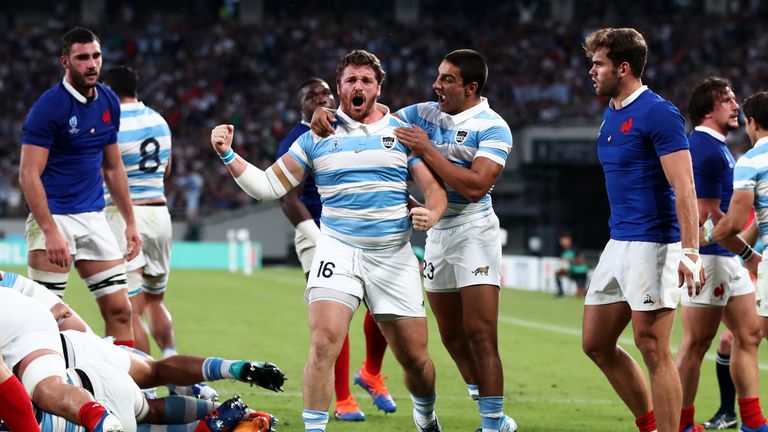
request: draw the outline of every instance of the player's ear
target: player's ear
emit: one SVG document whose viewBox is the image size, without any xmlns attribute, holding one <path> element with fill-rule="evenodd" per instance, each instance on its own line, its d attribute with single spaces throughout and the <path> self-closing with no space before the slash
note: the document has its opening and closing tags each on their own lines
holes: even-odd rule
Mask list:
<svg viewBox="0 0 768 432">
<path fill-rule="evenodd" d="M 64 68 L 68 68 L 69 64 L 68 59 L 68 57 L 64 55 L 63 54 L 60 58 L 60 63 Z"/>
<path fill-rule="evenodd" d="M 471 83 L 465 86 L 465 96 L 469 97 L 476 93 L 478 88 L 478 83 L 476 82 L 471 82 Z"/>
</svg>

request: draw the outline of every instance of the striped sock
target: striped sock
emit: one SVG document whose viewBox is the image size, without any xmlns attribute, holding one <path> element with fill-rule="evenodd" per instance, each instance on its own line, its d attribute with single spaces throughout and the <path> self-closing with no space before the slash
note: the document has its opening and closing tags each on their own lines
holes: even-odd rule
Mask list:
<svg viewBox="0 0 768 432">
<path fill-rule="evenodd" d="M 327 424 L 329 420 L 329 416 L 328 412 L 304 409 L 302 414 L 302 418 L 304 423 L 305 428 L 305 432 L 324 432 Z"/>
<path fill-rule="evenodd" d="M 414 407 L 414 418 L 420 426 L 424 427 L 435 419 L 434 408 L 435 407 L 436 395 L 433 395 L 429 397 L 418 397 L 413 395 L 411 396 Z"/>
<path fill-rule="evenodd" d="M 490 396 L 488 397 L 479 397 L 478 402 L 480 415 L 482 422 L 482 432 L 487 432 L 498 431 L 500 427 L 503 414 L 503 396 Z"/>
<path fill-rule="evenodd" d="M 237 377 L 232 375 L 229 369 L 235 362 L 216 357 L 207 357 L 204 361 L 202 368 L 203 380 L 206 381 L 219 380 L 227 378 L 233 379 L 237 379 Z"/>
</svg>

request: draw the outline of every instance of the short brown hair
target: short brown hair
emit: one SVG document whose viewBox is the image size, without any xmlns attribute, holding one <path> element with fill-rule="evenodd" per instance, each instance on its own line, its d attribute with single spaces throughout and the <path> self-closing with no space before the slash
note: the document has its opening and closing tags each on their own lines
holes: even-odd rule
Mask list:
<svg viewBox="0 0 768 432">
<path fill-rule="evenodd" d="M 746 119 L 753 118 L 762 130 L 768 130 L 768 92 L 762 91 L 749 96 L 742 105 L 743 112 Z"/>
<path fill-rule="evenodd" d="M 607 48 L 607 57 L 617 66 L 626 61 L 630 66 L 632 75 L 637 78 L 641 78 L 646 64 L 647 58 L 648 48 L 644 38 L 641 33 L 632 28 L 603 28 L 588 35 L 583 45 L 586 55 L 591 58 L 600 48 Z"/>
<path fill-rule="evenodd" d="M 364 50 L 353 50 L 346 54 L 341 58 L 337 67 L 336 74 L 337 84 L 341 83 L 341 77 L 345 68 L 350 65 L 363 66 L 368 66 L 372 68 L 375 74 L 378 83 L 380 84 L 384 81 L 386 74 L 382 68 L 380 60 L 373 54 Z"/>
<path fill-rule="evenodd" d="M 692 89 L 688 100 L 688 115 L 694 126 L 701 124 L 706 115 L 714 111 L 716 103 L 720 101 L 729 88 L 733 89 L 731 83 L 728 79 L 722 77 L 712 76 L 699 81 Z"/>
<path fill-rule="evenodd" d="M 74 27 L 65 33 L 62 37 L 61 43 L 62 51 L 62 55 L 66 56 L 69 55 L 71 49 L 74 44 L 77 43 L 85 44 L 93 42 L 101 42 L 93 31 L 84 27 Z"/>
</svg>

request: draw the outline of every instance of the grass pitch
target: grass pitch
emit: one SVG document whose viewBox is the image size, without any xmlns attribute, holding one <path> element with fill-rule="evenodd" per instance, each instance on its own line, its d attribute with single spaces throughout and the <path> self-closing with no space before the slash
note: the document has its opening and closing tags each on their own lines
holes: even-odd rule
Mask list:
<svg viewBox="0 0 768 432">
<path fill-rule="evenodd" d="M 308 349 L 306 306 L 303 300 L 304 279 L 300 269 L 268 268 L 249 276 L 211 271 L 173 271 L 165 300 L 174 318 L 178 350 L 182 353 L 238 359 L 267 360 L 275 362 L 289 377 L 283 394 L 228 381 L 210 383 L 224 399 L 240 393 L 251 407 L 273 413 L 280 419 L 279 431 L 303 431 L 301 387 L 301 376 Z M 499 345 L 505 369 L 505 412 L 517 420 L 520 432 L 591 431 L 596 432 L 635 431 L 633 418 L 601 373 L 582 352 L 580 346 L 582 302 L 575 298 L 554 299 L 551 294 L 504 289 L 501 295 L 499 327 Z M 474 431 L 480 424 L 476 406 L 469 398 L 459 374 L 440 341 L 434 319 L 430 317 L 430 350 L 437 369 L 437 411 L 444 431 Z M 375 410 L 363 389 L 353 385 L 352 391 L 368 419 L 361 423 L 330 422 L 328 431 L 414 431 L 409 395 L 403 386 L 400 369 L 388 352 L 383 365 L 388 387 L 398 405 L 398 412 L 387 415 Z M 697 422 L 706 421 L 719 404 L 713 361 L 715 350 L 714 346 L 704 363 L 697 401 Z M 78 277 L 72 273 L 66 299 L 99 332 L 104 330 L 97 308 Z M 351 376 L 364 359 L 362 313 L 358 312 L 351 326 Z M 768 360 L 765 350 L 761 349 L 761 388 L 766 389 Z M 632 344 L 631 333 L 626 331 L 621 343 L 636 359 L 640 356 Z M 680 345 L 679 318 L 673 338 L 673 349 Z M 768 406 L 767 391 L 761 392 L 764 407 Z M 152 354 L 160 354 L 154 346 Z"/>
</svg>

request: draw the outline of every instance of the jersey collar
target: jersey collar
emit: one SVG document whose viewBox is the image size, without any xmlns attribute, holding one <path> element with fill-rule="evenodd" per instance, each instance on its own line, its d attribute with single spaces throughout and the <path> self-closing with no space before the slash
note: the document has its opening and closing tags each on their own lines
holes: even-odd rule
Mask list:
<svg viewBox="0 0 768 432">
<path fill-rule="evenodd" d="M 473 117 L 479 113 L 489 108 L 489 104 L 486 97 L 480 97 L 480 103 L 455 115 L 446 114 L 441 112 L 440 115 L 439 120 L 442 126 L 450 129 Z"/>
<path fill-rule="evenodd" d="M 145 105 L 140 101 L 138 102 L 134 102 L 124 103 L 120 104 L 121 110 L 132 111 L 140 110 L 145 108 Z"/>
<path fill-rule="evenodd" d="M 753 147 L 754 148 L 756 148 L 767 143 L 768 143 L 768 136 L 764 137 L 763 137 L 756 141 Z"/>
<path fill-rule="evenodd" d="M 89 103 L 88 102 L 87 98 L 81 94 L 70 84 L 66 81 L 65 77 L 62 82 L 66 90 L 78 101 L 83 104 Z M 97 100 L 99 95 L 98 92 L 98 88 L 94 87 L 95 96 L 93 100 Z"/>
<path fill-rule="evenodd" d="M 351 118 L 339 108 L 335 114 L 339 122 L 339 124 L 349 131 L 359 129 L 363 131 L 367 135 L 371 135 L 388 125 L 390 120 L 390 111 L 388 107 L 382 104 L 378 104 L 373 108 L 378 109 L 384 109 L 384 116 L 379 121 L 368 124 L 361 123 Z"/>
<path fill-rule="evenodd" d="M 621 106 L 617 108 L 613 99 L 612 98 L 610 102 L 610 106 L 617 110 L 622 109 L 626 107 L 636 100 L 644 91 L 648 90 L 648 87 L 645 85 L 641 85 L 638 89 L 625 99 L 622 101 Z"/>
<path fill-rule="evenodd" d="M 726 137 L 713 129 L 706 126 L 695 126 L 694 130 L 708 134 L 713 137 L 722 142 L 725 143 L 726 139 Z"/>
</svg>

